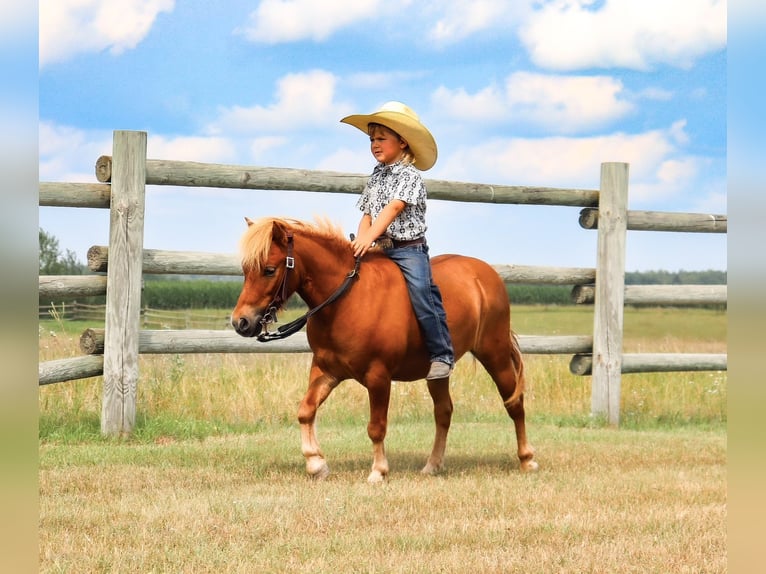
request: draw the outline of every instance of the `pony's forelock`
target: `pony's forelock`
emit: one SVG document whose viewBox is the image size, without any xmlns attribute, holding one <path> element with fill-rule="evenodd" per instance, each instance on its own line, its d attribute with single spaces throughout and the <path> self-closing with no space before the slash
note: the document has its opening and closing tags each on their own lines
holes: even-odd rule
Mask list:
<svg viewBox="0 0 766 574">
<path fill-rule="evenodd" d="M 343 242 L 347 242 L 340 227 L 325 217 L 317 216 L 314 223 L 310 223 L 289 218 L 267 217 L 256 220 L 249 224 L 247 229 L 240 240 L 239 246 L 242 267 L 245 272 L 252 271 L 259 272 L 263 263 L 266 259 L 271 247 L 273 228 L 274 224 L 280 224 L 293 230 L 294 234 L 302 233 L 338 239 Z"/>
</svg>

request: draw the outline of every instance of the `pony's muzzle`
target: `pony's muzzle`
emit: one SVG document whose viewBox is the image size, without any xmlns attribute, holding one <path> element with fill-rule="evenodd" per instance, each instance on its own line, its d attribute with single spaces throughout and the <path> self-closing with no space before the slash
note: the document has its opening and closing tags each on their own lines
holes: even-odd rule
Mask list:
<svg viewBox="0 0 766 574">
<path fill-rule="evenodd" d="M 260 318 L 249 319 L 248 317 L 242 316 L 238 318 L 232 316 L 231 322 L 233 327 L 238 334 L 245 337 L 252 337 L 256 336 L 260 333 L 262 326 Z"/>
</svg>

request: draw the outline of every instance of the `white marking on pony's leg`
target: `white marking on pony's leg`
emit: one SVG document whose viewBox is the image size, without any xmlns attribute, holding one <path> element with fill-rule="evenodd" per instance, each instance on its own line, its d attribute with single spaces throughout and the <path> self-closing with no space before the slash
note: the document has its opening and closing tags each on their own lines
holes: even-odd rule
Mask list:
<svg viewBox="0 0 766 574">
<path fill-rule="evenodd" d="M 379 442 L 373 443 L 373 460 L 372 469 L 366 481 L 371 484 L 376 484 L 384 481 L 389 471 L 389 467 L 385 451 L 384 442 Z"/>
<path fill-rule="evenodd" d="M 434 475 L 443 470 L 443 465 L 444 455 L 446 448 L 447 433 L 441 427 L 437 427 L 433 447 L 425 465 L 421 471 L 421 473 L 428 475 Z"/>
<path fill-rule="evenodd" d="M 325 479 L 330 473 L 329 468 L 316 439 L 315 428 L 315 424 L 301 424 L 301 434 L 302 452 L 306 460 L 306 471 L 312 478 L 319 479 Z"/>
<path fill-rule="evenodd" d="M 299 407 L 298 416 L 301 432 L 301 449 L 306 461 L 306 471 L 312 477 L 318 479 L 326 478 L 330 472 L 319 445 L 316 435 L 316 416 L 318 408 L 330 394 L 340 381 L 322 372 L 316 364 L 312 364 L 309 387 Z"/>
</svg>

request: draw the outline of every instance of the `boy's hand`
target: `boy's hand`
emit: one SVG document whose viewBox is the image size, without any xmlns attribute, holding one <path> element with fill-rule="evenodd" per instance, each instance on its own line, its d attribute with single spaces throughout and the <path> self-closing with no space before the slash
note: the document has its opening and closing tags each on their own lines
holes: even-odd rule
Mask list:
<svg viewBox="0 0 766 574">
<path fill-rule="evenodd" d="M 369 250 L 376 238 L 373 233 L 367 232 L 360 232 L 359 236 L 352 238 L 351 245 L 352 250 L 355 257 L 362 257 Z"/>
</svg>

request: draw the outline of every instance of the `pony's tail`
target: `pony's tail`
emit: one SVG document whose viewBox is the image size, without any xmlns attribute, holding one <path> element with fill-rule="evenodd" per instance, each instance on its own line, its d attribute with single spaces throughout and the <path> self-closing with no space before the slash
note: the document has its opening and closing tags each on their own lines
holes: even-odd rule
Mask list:
<svg viewBox="0 0 766 574">
<path fill-rule="evenodd" d="M 511 330 L 511 362 L 515 372 L 516 383 L 515 388 L 512 394 L 508 399 L 504 401 L 504 407 L 510 408 L 516 405 L 520 400 L 524 392 L 525 384 L 524 364 L 518 342 L 517 334 Z"/>
</svg>

